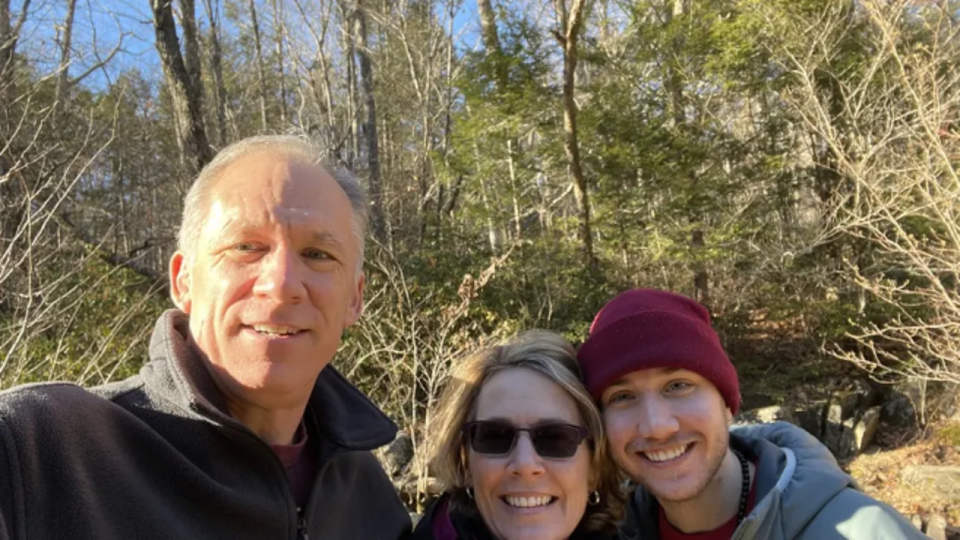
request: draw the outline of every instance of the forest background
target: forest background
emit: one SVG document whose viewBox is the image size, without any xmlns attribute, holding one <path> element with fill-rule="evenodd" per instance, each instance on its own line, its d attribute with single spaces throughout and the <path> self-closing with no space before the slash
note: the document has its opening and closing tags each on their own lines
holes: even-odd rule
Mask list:
<svg viewBox="0 0 960 540">
<path fill-rule="evenodd" d="M 884 0 L 452 0 L 0 0 L 0 387 L 59 378 L 89 385 L 132 375 L 142 363 L 153 321 L 170 304 L 165 277 L 185 192 L 200 168 L 225 144 L 258 133 L 304 133 L 326 149 L 330 160 L 362 177 L 371 199 L 366 316 L 348 335 L 335 364 L 418 440 L 451 362 L 484 343 L 530 328 L 551 328 L 579 343 L 597 309 L 618 291 L 639 285 L 680 291 L 707 304 L 748 391 L 761 390 L 775 401 L 791 400 L 798 388 L 822 389 L 857 376 L 889 384 L 912 382 L 931 392 L 955 392 L 960 379 L 960 69 L 960 1 Z"/>
</svg>

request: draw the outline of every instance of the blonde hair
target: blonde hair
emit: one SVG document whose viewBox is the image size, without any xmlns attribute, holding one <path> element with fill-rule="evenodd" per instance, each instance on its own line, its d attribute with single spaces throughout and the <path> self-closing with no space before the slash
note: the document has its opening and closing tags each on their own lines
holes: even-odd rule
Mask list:
<svg viewBox="0 0 960 540">
<path fill-rule="evenodd" d="M 481 350 L 469 356 L 458 366 L 448 382 L 432 416 L 429 453 L 431 469 L 445 491 L 451 494 L 451 507 L 469 515 L 477 515 L 477 509 L 472 499 L 466 495 L 468 476 L 462 426 L 475 417 L 478 397 L 483 386 L 494 374 L 510 369 L 523 368 L 532 370 L 546 377 L 561 388 L 574 400 L 582 420 L 590 435 L 591 475 L 600 496 L 600 503 L 588 506 L 577 528 L 582 530 L 614 532 L 623 514 L 625 494 L 622 488 L 622 476 L 607 454 L 607 446 L 600 413 L 581 381 L 575 350 L 569 342 L 559 335 L 545 331 L 530 331 L 499 345 Z"/>
</svg>

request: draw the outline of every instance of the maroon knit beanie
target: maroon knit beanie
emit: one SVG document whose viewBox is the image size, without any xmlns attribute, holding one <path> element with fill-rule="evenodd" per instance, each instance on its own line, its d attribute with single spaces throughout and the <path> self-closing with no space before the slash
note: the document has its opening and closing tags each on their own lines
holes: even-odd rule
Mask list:
<svg viewBox="0 0 960 540">
<path fill-rule="evenodd" d="M 651 289 L 634 289 L 622 293 L 606 304 L 599 312 L 591 325 L 588 338 L 578 351 L 578 358 L 588 391 L 598 401 L 606 388 L 624 375 L 643 369 L 674 367 L 693 371 L 710 381 L 718 390 L 733 414 L 738 413 L 740 398 L 737 372 L 724 351 L 717 335 L 711 326 L 709 313 L 702 305 L 682 295 Z"/>
</svg>

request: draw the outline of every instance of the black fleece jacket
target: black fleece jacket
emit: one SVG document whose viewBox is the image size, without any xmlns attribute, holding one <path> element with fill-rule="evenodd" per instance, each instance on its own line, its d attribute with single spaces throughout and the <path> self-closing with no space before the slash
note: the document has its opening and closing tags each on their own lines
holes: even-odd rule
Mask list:
<svg viewBox="0 0 960 540">
<path fill-rule="evenodd" d="M 207 369 L 186 347 L 187 317 L 173 309 L 159 318 L 150 344 L 150 362 L 133 378 L 88 390 L 71 384 L 51 383 L 24 386 L 0 393 L 0 539 L 274 539 L 395 539 L 409 535 L 410 519 L 383 470 L 369 451 L 392 440 L 397 427 L 332 367 L 326 367 L 318 378 L 305 419 L 310 438 L 319 442 L 319 469 L 307 507 L 298 515 L 283 466 L 268 444 L 227 414 Z"/>
</svg>

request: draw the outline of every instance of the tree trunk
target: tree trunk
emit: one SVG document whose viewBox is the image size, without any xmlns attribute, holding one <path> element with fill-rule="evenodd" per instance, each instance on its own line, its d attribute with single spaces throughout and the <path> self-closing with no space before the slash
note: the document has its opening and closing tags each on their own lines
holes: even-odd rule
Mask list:
<svg viewBox="0 0 960 540">
<path fill-rule="evenodd" d="M 285 61 L 283 41 L 285 34 L 285 27 L 283 19 L 282 2 L 276 0 L 272 0 L 274 19 L 275 47 L 276 47 L 280 97 L 280 117 L 281 125 L 285 128 L 287 124 L 287 91 L 285 77 L 285 69 L 284 65 Z"/>
<path fill-rule="evenodd" d="M 29 12 L 30 0 L 24 0 L 19 16 L 15 25 L 11 26 L 10 0 L 0 0 L 0 101 L 5 104 L 1 109 L 7 114 L 7 104 L 11 103 L 16 94 L 15 81 L 15 53 L 20 33 Z"/>
<path fill-rule="evenodd" d="M 261 114 L 261 130 L 266 131 L 268 127 L 267 112 L 267 91 L 264 61 L 262 55 L 261 39 L 256 8 L 255 0 L 249 0 L 248 4 L 251 15 L 251 20 L 254 37 L 255 49 L 255 60 L 257 65 L 258 85 L 258 90 Z"/>
<path fill-rule="evenodd" d="M 354 29 L 354 12 L 350 7 L 346 6 L 344 0 L 341 0 L 339 4 L 341 19 L 344 29 L 342 33 L 344 37 L 345 60 L 347 72 L 348 115 L 349 127 L 349 134 L 348 155 L 345 161 L 347 167 L 353 169 L 359 154 L 359 107 L 357 94 L 356 51 Z"/>
<path fill-rule="evenodd" d="M 55 94 L 54 107 L 59 108 L 63 106 L 65 100 L 68 100 L 67 92 L 69 84 L 69 67 L 71 59 L 72 47 L 72 32 L 76 6 L 76 0 L 68 0 L 66 14 L 60 41 L 61 52 Z M 56 121 L 56 114 L 53 119 Z"/>
<path fill-rule="evenodd" d="M 491 0 L 478 0 L 478 11 L 480 16 L 481 26 L 481 34 L 484 46 L 488 53 L 499 53 L 501 49 L 500 46 L 498 32 L 496 25 L 496 19 Z"/>
<path fill-rule="evenodd" d="M 198 59 L 191 59 L 190 69 L 194 72 L 188 71 L 188 65 L 181 53 L 170 0 L 151 0 L 156 40 L 156 44 L 168 89 L 171 95 L 177 131 L 177 140 L 181 156 L 181 161 L 190 177 L 194 176 L 212 159 L 213 154 L 208 142 L 204 126 L 202 112 L 202 89 L 191 81 L 195 78 L 199 80 L 200 69 Z M 197 42 L 185 44 L 188 55 L 195 54 L 198 49 Z M 187 0 L 180 5 L 183 11 L 193 7 L 193 0 Z M 196 32 L 185 32 L 185 39 L 189 40 L 189 36 L 196 40 Z M 192 12 L 183 18 L 193 20 Z"/>
<path fill-rule="evenodd" d="M 379 152 L 378 146 L 376 105 L 374 94 L 374 78 L 368 43 L 368 33 L 366 9 L 363 0 L 359 0 L 356 6 L 356 33 L 359 45 L 358 52 L 361 74 L 360 81 L 366 113 L 366 119 L 363 129 L 363 133 L 367 156 L 368 171 L 369 175 L 368 186 L 371 208 L 371 223 L 374 236 L 379 242 L 386 244 L 387 236 Z"/>
<path fill-rule="evenodd" d="M 210 25 L 209 33 L 210 51 L 210 63 L 215 89 L 214 93 L 217 123 L 217 144 L 221 148 L 227 144 L 226 123 L 226 103 L 227 99 L 223 76 L 222 63 L 222 53 L 219 29 L 220 14 L 219 9 L 219 2 L 215 0 L 205 0 L 205 5 Z"/>
<path fill-rule="evenodd" d="M 564 130 L 565 134 L 564 147 L 568 162 L 569 170 L 574 182 L 574 190 L 579 216 L 579 238 L 581 242 L 585 262 L 590 269 L 596 268 L 596 262 L 593 245 L 590 206 L 588 186 L 582 170 L 577 133 L 577 108 L 574 97 L 575 89 L 575 75 L 578 58 L 577 42 L 582 24 L 585 0 L 574 0 L 568 13 L 566 9 L 566 0 L 555 0 L 561 28 L 563 32 L 563 86 Z"/>
</svg>

